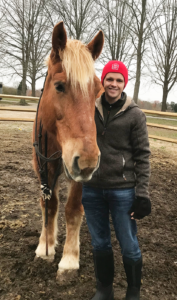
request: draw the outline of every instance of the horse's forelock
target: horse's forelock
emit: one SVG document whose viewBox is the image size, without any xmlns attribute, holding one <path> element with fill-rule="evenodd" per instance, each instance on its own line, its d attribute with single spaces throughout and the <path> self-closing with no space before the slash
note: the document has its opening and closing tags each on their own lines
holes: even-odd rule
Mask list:
<svg viewBox="0 0 177 300">
<path fill-rule="evenodd" d="M 59 51 L 59 55 L 62 61 L 62 66 L 66 73 L 67 79 L 70 80 L 72 88 L 76 89 L 79 85 L 82 93 L 86 95 L 88 94 L 88 83 L 89 83 L 93 84 L 95 72 L 94 66 L 94 62 L 91 54 L 85 45 L 80 42 L 81 41 L 75 40 L 68 40 L 65 48 L 63 51 Z"/>
</svg>

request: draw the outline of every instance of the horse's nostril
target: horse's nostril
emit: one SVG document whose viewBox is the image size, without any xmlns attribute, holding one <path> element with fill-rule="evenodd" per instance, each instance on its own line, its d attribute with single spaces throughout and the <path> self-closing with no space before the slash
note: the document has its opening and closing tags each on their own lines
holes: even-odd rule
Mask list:
<svg viewBox="0 0 177 300">
<path fill-rule="evenodd" d="M 73 161 L 73 169 L 74 173 L 80 174 L 81 172 L 81 171 L 78 164 L 79 156 L 76 156 Z"/>
</svg>

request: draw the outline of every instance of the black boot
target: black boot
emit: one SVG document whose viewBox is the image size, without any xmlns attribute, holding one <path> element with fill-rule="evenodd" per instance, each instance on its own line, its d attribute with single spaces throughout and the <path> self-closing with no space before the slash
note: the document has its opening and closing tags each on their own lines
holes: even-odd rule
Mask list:
<svg viewBox="0 0 177 300">
<path fill-rule="evenodd" d="M 112 248 L 111 250 L 105 251 L 93 251 L 94 264 L 96 280 L 97 282 L 97 290 L 95 296 L 90 300 L 114 300 L 113 286 L 114 270 L 114 262 Z"/>
<path fill-rule="evenodd" d="M 142 259 L 141 257 L 138 261 L 134 261 L 125 257 L 123 257 L 123 261 L 126 274 L 127 278 L 128 288 L 127 286 L 126 300 L 140 300 L 140 290 L 141 282 L 142 264 Z"/>
</svg>

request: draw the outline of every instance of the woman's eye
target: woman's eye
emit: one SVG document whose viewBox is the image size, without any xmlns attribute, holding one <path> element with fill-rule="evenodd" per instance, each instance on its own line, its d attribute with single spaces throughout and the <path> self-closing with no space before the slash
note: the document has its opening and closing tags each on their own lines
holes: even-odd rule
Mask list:
<svg viewBox="0 0 177 300">
<path fill-rule="evenodd" d="M 61 83 L 57 84 L 55 84 L 55 89 L 59 92 L 64 92 L 65 90 L 64 85 Z"/>
</svg>

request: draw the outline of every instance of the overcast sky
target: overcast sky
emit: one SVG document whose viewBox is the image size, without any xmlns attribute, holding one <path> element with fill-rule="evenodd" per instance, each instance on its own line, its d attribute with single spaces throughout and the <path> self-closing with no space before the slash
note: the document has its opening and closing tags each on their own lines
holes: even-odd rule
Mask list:
<svg viewBox="0 0 177 300">
<path fill-rule="evenodd" d="M 144 100 L 151 101 L 153 102 L 158 100 L 158 101 L 162 102 L 162 87 L 159 86 L 154 84 L 148 83 L 146 83 L 148 82 L 144 80 L 142 81 L 141 82 L 139 95 L 139 99 Z M 167 101 L 168 102 L 170 103 L 173 102 L 177 103 L 177 85 L 169 93 Z M 133 83 L 129 82 L 126 87 L 125 91 L 129 96 L 133 96 L 134 87 Z"/>
</svg>

